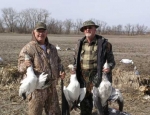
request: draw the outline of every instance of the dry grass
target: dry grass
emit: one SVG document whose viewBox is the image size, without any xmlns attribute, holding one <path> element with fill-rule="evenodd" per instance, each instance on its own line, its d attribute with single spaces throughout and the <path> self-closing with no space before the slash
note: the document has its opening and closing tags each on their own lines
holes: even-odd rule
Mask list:
<svg viewBox="0 0 150 115">
<path fill-rule="evenodd" d="M 141 93 L 138 89 L 139 85 L 136 77 L 133 72 L 133 65 L 124 65 L 119 62 L 122 58 L 128 58 L 133 60 L 135 65 L 136 65 L 140 73 L 140 77 L 143 81 L 142 85 L 143 84 L 147 84 L 149 83 L 150 73 L 149 69 L 150 65 L 150 49 L 149 45 L 150 41 L 150 37 L 148 36 L 136 36 L 132 37 L 126 36 L 105 36 L 112 44 L 116 62 L 116 66 L 114 70 L 113 71 L 113 86 L 119 88 L 121 91 L 123 95 L 125 104 L 124 107 L 124 111 L 128 112 L 132 115 L 149 115 L 150 112 L 149 107 L 150 109 L 149 99 L 145 100 L 144 98 L 143 100 L 143 93 Z M 4 60 L 4 62 L 0 62 L 0 115 L 27 115 L 27 104 L 26 106 L 27 101 L 22 101 L 18 94 L 19 81 L 21 77 L 17 72 L 17 63 L 18 55 L 22 47 L 31 39 L 31 35 L 4 34 L 0 34 L 0 55 Z M 65 51 L 66 47 L 74 48 L 75 45 L 78 39 L 82 37 L 83 36 L 68 36 L 54 35 L 50 35 L 49 37 L 49 41 L 55 45 L 57 44 L 64 50 L 58 52 L 62 60 L 62 62 L 66 68 L 66 73 L 67 73 L 65 81 L 64 81 L 66 86 L 69 80 L 69 71 L 67 67 L 67 65 L 73 63 L 73 51 L 69 50 L 70 51 Z M 57 86 L 58 92 L 60 98 L 60 85 Z M 148 79 L 144 81 L 143 79 Z"/>
</svg>

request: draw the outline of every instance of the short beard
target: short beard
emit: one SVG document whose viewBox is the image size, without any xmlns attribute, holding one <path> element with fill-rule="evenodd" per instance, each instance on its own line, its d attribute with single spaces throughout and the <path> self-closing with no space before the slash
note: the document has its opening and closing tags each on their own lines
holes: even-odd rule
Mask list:
<svg viewBox="0 0 150 115">
<path fill-rule="evenodd" d="M 87 33 L 84 35 L 88 38 L 89 38 L 93 35 L 91 33 Z"/>
</svg>

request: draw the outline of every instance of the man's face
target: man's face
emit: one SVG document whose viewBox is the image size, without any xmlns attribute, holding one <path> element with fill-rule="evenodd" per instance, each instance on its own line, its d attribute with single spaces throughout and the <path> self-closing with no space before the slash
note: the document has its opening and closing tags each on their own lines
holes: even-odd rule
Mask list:
<svg viewBox="0 0 150 115">
<path fill-rule="evenodd" d="M 43 29 L 37 29 L 39 30 L 34 30 L 34 34 L 36 39 L 40 45 L 43 45 L 45 42 L 45 40 L 47 36 L 47 31 Z"/>
<path fill-rule="evenodd" d="M 89 38 L 91 38 L 95 36 L 96 30 L 95 26 L 87 26 L 83 28 L 85 36 Z"/>
</svg>

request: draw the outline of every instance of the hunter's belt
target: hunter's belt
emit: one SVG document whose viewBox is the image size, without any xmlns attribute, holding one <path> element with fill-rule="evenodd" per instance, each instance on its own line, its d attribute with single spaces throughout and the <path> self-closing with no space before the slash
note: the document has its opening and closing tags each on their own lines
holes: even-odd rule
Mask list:
<svg viewBox="0 0 150 115">
<path fill-rule="evenodd" d="M 86 82 L 92 82 L 93 78 L 94 77 L 95 77 L 97 73 L 97 69 L 82 69 L 82 73 L 83 77 Z"/>
</svg>

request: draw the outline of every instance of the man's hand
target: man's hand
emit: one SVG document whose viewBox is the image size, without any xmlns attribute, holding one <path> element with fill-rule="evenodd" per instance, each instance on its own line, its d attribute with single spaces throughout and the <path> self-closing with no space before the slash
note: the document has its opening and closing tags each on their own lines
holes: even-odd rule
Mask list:
<svg viewBox="0 0 150 115">
<path fill-rule="evenodd" d="M 103 68 L 103 72 L 108 73 L 110 72 L 110 68 Z"/>
<path fill-rule="evenodd" d="M 25 60 L 24 64 L 25 64 L 26 67 L 30 67 L 32 64 L 33 63 L 29 60 Z"/>
<path fill-rule="evenodd" d="M 110 67 L 107 61 L 106 61 L 103 67 L 103 70 L 101 70 L 105 73 L 109 73 L 110 71 Z"/>
<path fill-rule="evenodd" d="M 60 70 L 60 74 L 59 74 L 61 79 L 63 80 L 65 77 L 66 73 L 65 72 L 61 72 Z"/>
</svg>

